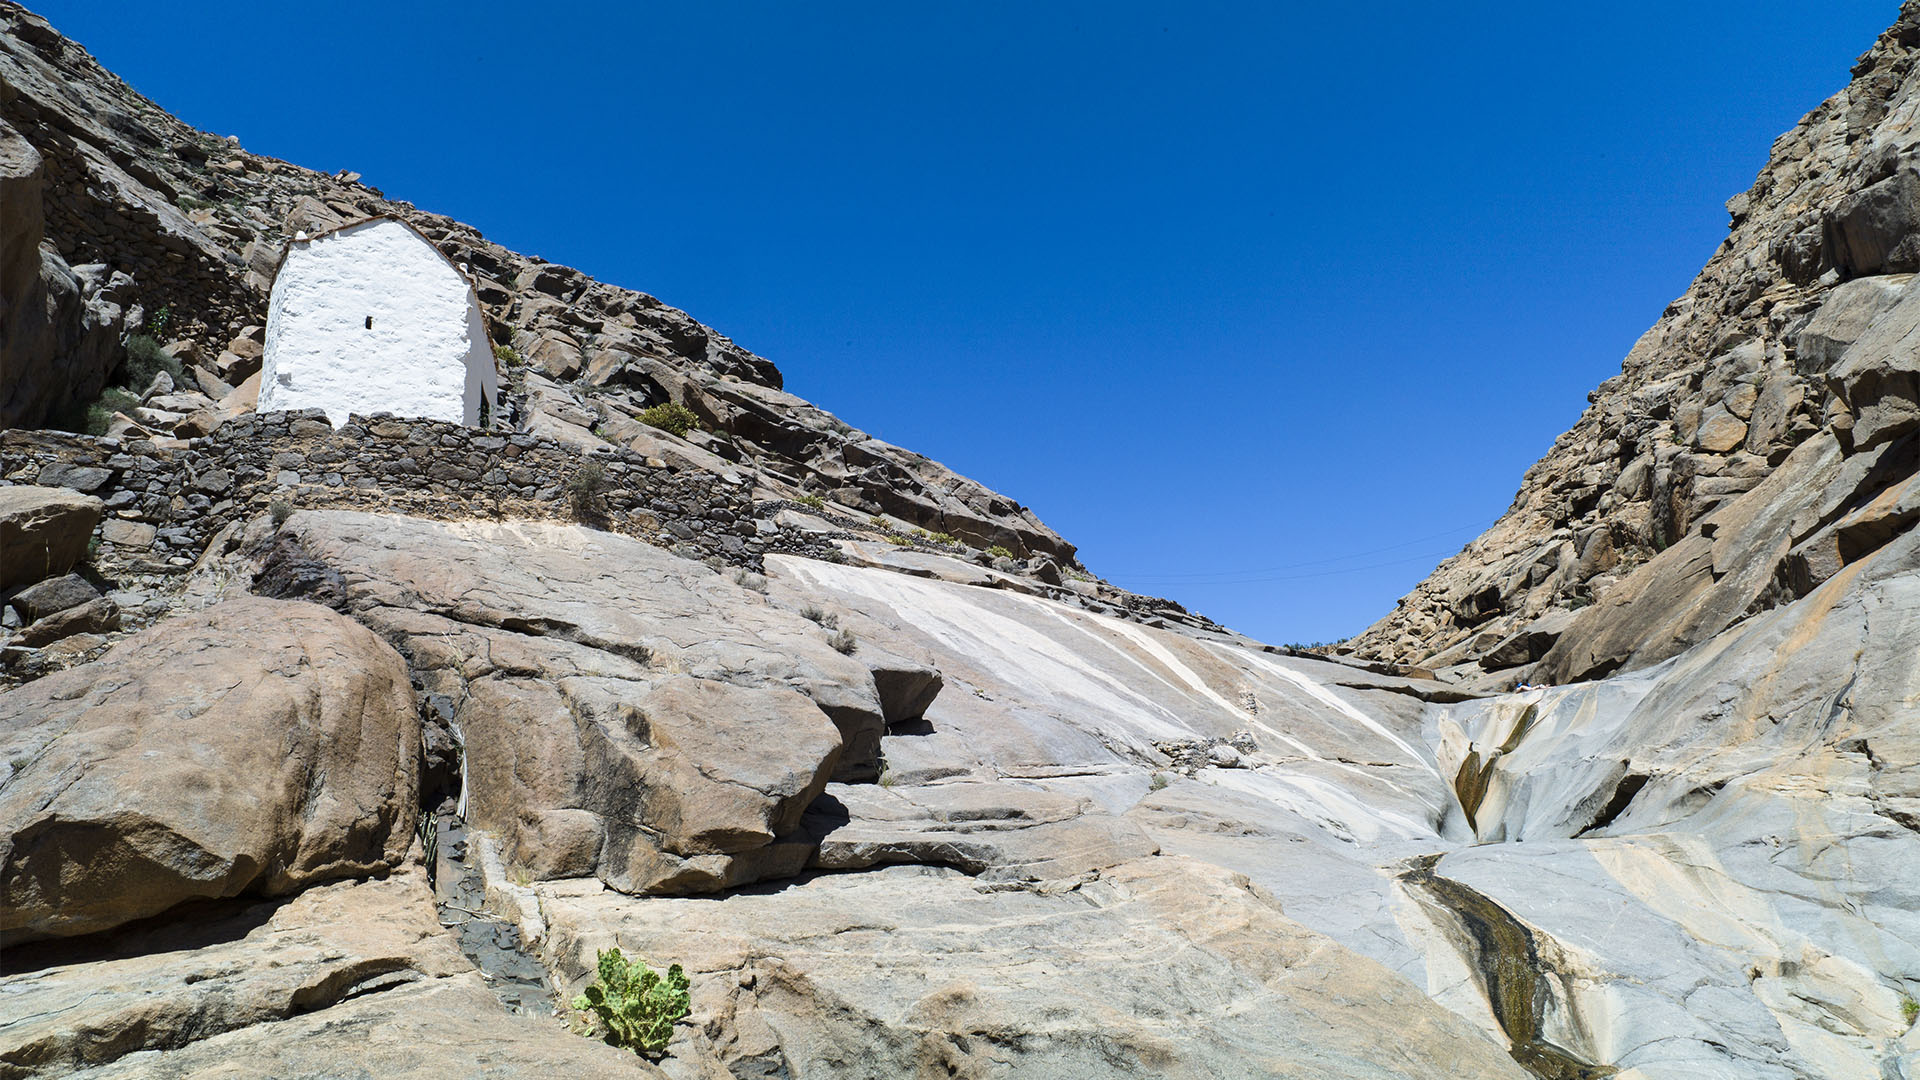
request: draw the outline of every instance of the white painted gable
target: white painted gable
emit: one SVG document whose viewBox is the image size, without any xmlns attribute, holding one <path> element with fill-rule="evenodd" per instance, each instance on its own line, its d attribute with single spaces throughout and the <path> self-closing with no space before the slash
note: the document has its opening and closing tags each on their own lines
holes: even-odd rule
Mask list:
<svg viewBox="0 0 1920 1080">
<path fill-rule="evenodd" d="M 337 428 L 353 413 L 365 415 L 381 412 L 475 425 L 479 422 L 481 400 L 492 401 L 496 385 L 494 362 L 481 311 L 465 276 L 421 235 L 398 219 L 376 218 L 291 244 L 272 287 L 258 406 L 259 412 L 321 408 Z"/>
</svg>

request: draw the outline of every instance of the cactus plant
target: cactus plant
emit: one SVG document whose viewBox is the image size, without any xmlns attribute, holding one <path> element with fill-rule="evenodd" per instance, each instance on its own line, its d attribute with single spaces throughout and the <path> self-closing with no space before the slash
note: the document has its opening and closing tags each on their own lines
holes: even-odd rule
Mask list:
<svg viewBox="0 0 1920 1080">
<path fill-rule="evenodd" d="M 666 1050 L 673 1024 L 690 1013 L 689 981 L 680 964 L 671 965 L 664 977 L 641 961 L 629 961 L 618 947 L 597 952 L 597 979 L 573 1000 L 573 1008 L 594 1013 L 605 1029 L 604 1040 L 611 1045 L 629 1048 L 644 1056 L 657 1057 Z"/>
</svg>

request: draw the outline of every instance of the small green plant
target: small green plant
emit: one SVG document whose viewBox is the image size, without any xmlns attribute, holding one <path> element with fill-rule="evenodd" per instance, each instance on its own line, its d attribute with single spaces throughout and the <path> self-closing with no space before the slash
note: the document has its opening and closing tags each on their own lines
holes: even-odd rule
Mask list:
<svg viewBox="0 0 1920 1080">
<path fill-rule="evenodd" d="M 512 347 L 504 345 L 494 345 L 493 354 L 497 362 L 504 367 L 518 367 L 525 363 L 524 359 Z"/>
<path fill-rule="evenodd" d="M 276 530 L 283 526 L 290 517 L 293 511 L 292 505 L 286 499 L 275 499 L 270 502 L 269 508 L 272 525 Z"/>
<path fill-rule="evenodd" d="M 826 611 L 815 605 L 807 604 L 800 609 L 799 614 L 803 617 L 827 629 L 838 629 L 838 619 L 836 614 Z"/>
<path fill-rule="evenodd" d="M 828 637 L 828 644 L 837 651 L 843 654 L 851 655 L 857 649 L 857 638 L 849 630 L 839 629 Z"/>
<path fill-rule="evenodd" d="M 821 496 L 813 494 L 802 494 L 792 501 L 815 510 L 825 510 L 825 500 Z"/>
<path fill-rule="evenodd" d="M 877 781 L 879 786 L 890 789 L 896 786 L 897 782 L 897 778 L 890 768 L 883 767 L 879 774 Z"/>
<path fill-rule="evenodd" d="M 939 533 L 933 533 L 930 538 L 931 542 L 940 545 L 954 547 L 961 546 L 959 539 L 950 533 L 941 532 Z"/>
<path fill-rule="evenodd" d="M 618 947 L 597 952 L 597 979 L 572 1001 L 573 1008 L 593 1013 L 604 1029 L 603 1038 L 610 1045 L 627 1048 L 642 1056 L 657 1057 L 666 1052 L 674 1023 L 690 1014 L 690 983 L 680 964 L 671 965 L 664 977 L 641 961 L 629 961 Z"/>
<path fill-rule="evenodd" d="M 605 468 L 597 462 L 586 462 L 576 469 L 563 486 L 571 514 L 578 520 L 585 520 L 595 515 L 599 508 L 600 496 L 605 484 Z"/>
<path fill-rule="evenodd" d="M 1149 784 L 1149 791 L 1161 791 L 1169 785 L 1169 780 L 1166 774 L 1155 772 L 1152 777 Z"/>
<path fill-rule="evenodd" d="M 1013 553 L 1005 547 L 1000 545 L 994 545 L 988 549 L 987 554 L 994 559 L 1014 559 Z"/>
<path fill-rule="evenodd" d="M 1920 1019 L 1920 1002 L 1911 993 L 1902 993 L 1901 998 L 1901 1005 L 1902 1015 L 1909 1025 L 1913 1024 L 1916 1019 Z"/>
<path fill-rule="evenodd" d="M 897 534 L 890 534 L 885 537 L 887 542 L 896 546 L 912 546 L 914 542 L 910 537 Z"/>
<path fill-rule="evenodd" d="M 890 522 L 883 516 L 879 515 L 874 515 L 869 518 L 869 525 L 875 529 L 888 530 L 891 528 Z"/>
<path fill-rule="evenodd" d="M 699 426 L 699 416 L 683 405 L 671 401 L 649 407 L 641 411 L 637 417 L 641 422 L 679 437 L 684 437 L 691 430 Z"/>
<path fill-rule="evenodd" d="M 123 375 L 124 384 L 137 391 L 143 391 L 151 384 L 158 373 L 165 370 L 175 380 L 181 377 L 184 369 L 179 361 L 166 353 L 158 339 L 146 334 L 136 334 L 129 337 L 125 342 L 126 359 Z"/>
<path fill-rule="evenodd" d="M 115 412 L 128 413 L 139 405 L 139 397 L 119 387 L 109 387 L 104 389 L 99 399 L 85 407 L 84 416 L 78 426 L 88 435 L 104 435 L 110 427 Z M 64 428 L 70 425 L 55 421 L 50 425 Z"/>
<path fill-rule="evenodd" d="M 171 325 L 173 315 L 169 306 L 163 305 L 155 309 L 153 313 L 144 320 L 144 327 L 152 333 L 155 337 L 164 336 L 167 332 Z"/>
<path fill-rule="evenodd" d="M 744 588 L 764 594 L 768 591 L 768 581 L 766 576 L 743 569 L 736 569 L 731 576 L 734 583 Z"/>
</svg>

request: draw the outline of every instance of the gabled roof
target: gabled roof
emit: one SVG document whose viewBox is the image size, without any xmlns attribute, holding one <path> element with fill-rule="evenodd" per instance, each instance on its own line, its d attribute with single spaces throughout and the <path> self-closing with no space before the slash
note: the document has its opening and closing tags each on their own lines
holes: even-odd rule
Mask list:
<svg viewBox="0 0 1920 1080">
<path fill-rule="evenodd" d="M 445 255 L 431 239 L 412 223 L 394 214 L 382 213 L 347 222 L 308 236 L 303 239 L 290 238 L 283 244 L 269 284 L 270 292 L 294 245 L 307 243 L 378 221 L 392 221 L 406 228 L 416 236 L 467 284 L 470 297 L 476 307 L 482 310 L 473 276 Z"/>
</svg>

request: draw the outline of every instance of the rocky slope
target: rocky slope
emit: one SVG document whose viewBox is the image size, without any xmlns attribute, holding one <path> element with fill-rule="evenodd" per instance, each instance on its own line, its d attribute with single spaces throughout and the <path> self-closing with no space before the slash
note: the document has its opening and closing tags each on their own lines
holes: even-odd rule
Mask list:
<svg viewBox="0 0 1920 1080">
<path fill-rule="evenodd" d="M 614 444 L 717 473 L 747 476 L 770 497 L 820 496 L 859 521 L 884 516 L 883 531 L 944 533 L 976 548 L 1005 547 L 1016 557 L 1038 554 L 1071 566 L 1075 549 L 1018 504 L 905 449 L 872 438 L 783 390 L 779 369 L 675 308 L 488 242 L 472 227 L 385 197 L 348 174 L 330 176 L 255 154 L 179 122 L 129 88 L 36 16 L 9 1 L 0 5 L 0 187 L 6 201 L 4 289 L 9 317 L 33 321 L 4 335 L 9 380 L 0 407 L 0 427 L 34 427 L 94 398 L 112 373 L 127 305 L 137 326 L 165 307 L 169 319 L 156 332 L 173 339 L 195 388 L 230 388 L 258 366 L 252 330 L 265 323 L 267 288 L 284 243 L 297 230 L 313 231 L 375 214 L 395 214 L 415 224 L 474 278 L 494 339 L 525 362 L 504 372 L 513 388 L 504 413 L 526 428 L 585 451 Z M 642 407 L 670 401 L 689 407 L 704 425 L 684 440 L 635 420 Z"/>
<path fill-rule="evenodd" d="M 1618 579 L 1586 608 L 1556 601 L 1559 569 L 1476 587 L 1472 624 L 1403 611 L 1366 643 L 1381 655 L 1455 663 L 1451 672 L 1279 651 L 1072 573 L 1071 550 L 1028 515 L 934 466 L 847 435 L 778 390 L 776 372 L 675 311 L 488 246 L 468 229 L 177 127 L 28 14 L 0 6 L 0 114 L 39 156 L 47 238 L 31 278 L 42 285 L 97 258 L 134 283 L 118 325 L 148 326 L 151 298 L 179 311 L 176 342 L 206 390 L 246 368 L 258 285 L 246 250 L 325 214 L 398 206 L 485 276 L 497 333 L 530 356 L 493 432 L 413 420 L 168 409 L 157 387 L 111 438 L 35 430 L 0 435 L 0 1077 L 862 1077 L 1901 1078 L 1920 1068 L 1920 539 L 1912 428 L 1920 426 L 1901 170 L 1859 165 L 1874 138 L 1898 142 L 1920 6 L 1911 5 L 1845 94 L 1808 120 L 1821 146 L 1782 151 L 1741 214 L 1794 221 L 1799 257 L 1733 243 L 1635 355 L 1672 370 L 1593 411 L 1548 460 L 1557 470 L 1604 429 L 1617 470 L 1587 514 L 1673 526 L 1642 561 L 1565 580 Z M 600 1044 L 565 1006 L 609 946 L 689 973 L 692 1005 L 658 1062 Z M 619 423 L 623 407 L 672 399 L 702 412 L 712 430 L 691 440 Z M 1515 506 L 1510 558 L 1600 543 L 1525 533 L 1593 493 L 1555 510 Z M 132 231 L 196 230 L 163 292 Z M 127 192 L 174 209 L 90 235 L 76 222 Z M 619 344 L 570 373 L 583 317 Z M 570 509 L 563 493 L 587 461 L 606 483 Z M 1569 681 L 1567 685 L 1483 695 L 1462 682 Z M 955 542 L 911 541 L 912 521 L 955 526 Z M 1745 425 L 1741 450 L 1711 451 L 1726 417 Z M 220 210 L 168 202 L 232 187 Z M 1644 453 L 1645 494 L 1615 491 Z M 885 478 L 901 503 L 862 494 Z"/>
<path fill-rule="evenodd" d="M 1526 475 L 1507 513 L 1348 646 L 1354 655 L 1444 669 L 1453 677 L 1489 687 L 1582 679 L 1656 663 L 1712 637 L 1742 618 L 1806 595 L 1829 576 L 1912 524 L 1897 487 L 1915 471 L 1914 363 L 1902 337 L 1913 313 L 1899 309 L 1913 271 L 1920 270 L 1920 86 L 1913 74 L 1920 44 L 1920 9 L 1907 3 L 1898 20 L 1854 66 L 1852 82 L 1779 139 L 1753 188 L 1728 200 L 1732 230 L 1691 286 L 1629 352 L 1620 374 L 1593 391 L 1587 412 Z"/>
</svg>

